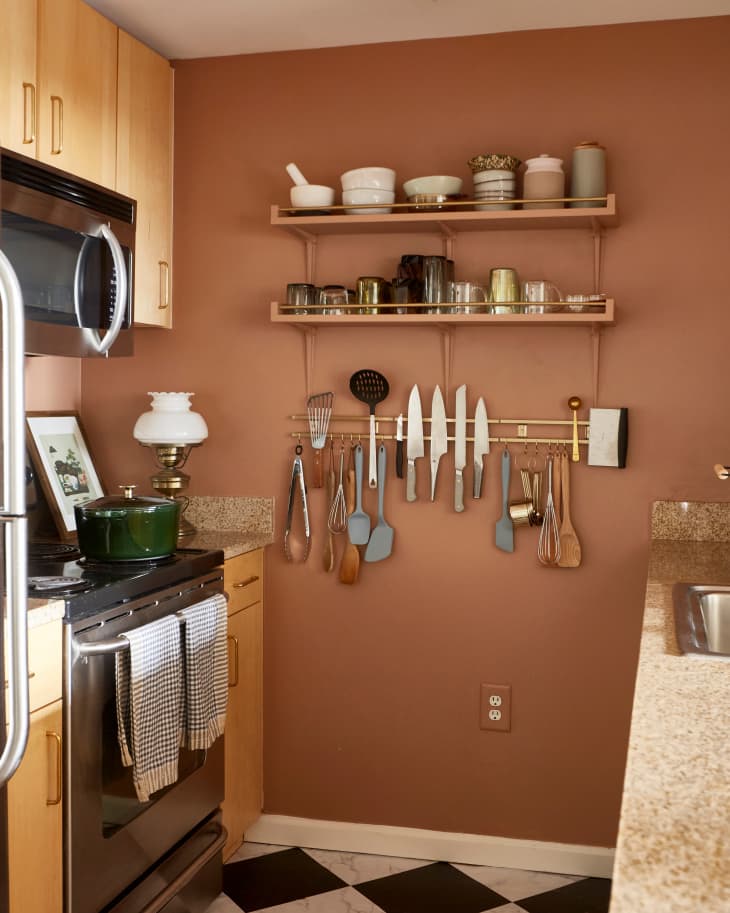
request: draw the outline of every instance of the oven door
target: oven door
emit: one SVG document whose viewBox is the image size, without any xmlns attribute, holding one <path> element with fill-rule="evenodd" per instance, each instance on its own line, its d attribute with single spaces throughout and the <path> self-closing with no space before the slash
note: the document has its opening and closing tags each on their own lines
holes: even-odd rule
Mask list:
<svg viewBox="0 0 730 913">
<path fill-rule="evenodd" d="M 221 591 L 221 581 L 181 594 L 179 587 L 65 626 L 64 637 L 65 822 L 65 908 L 68 913 L 98 913 L 138 884 L 144 878 L 159 879 L 159 870 L 166 856 L 215 811 L 224 798 L 223 739 L 219 738 L 208 751 L 180 751 L 179 781 L 154 794 L 148 803 L 137 801 L 130 769 L 122 766 L 116 728 L 114 652 L 82 655 L 83 647 L 113 640 L 117 635 L 172 613 Z"/>
</svg>

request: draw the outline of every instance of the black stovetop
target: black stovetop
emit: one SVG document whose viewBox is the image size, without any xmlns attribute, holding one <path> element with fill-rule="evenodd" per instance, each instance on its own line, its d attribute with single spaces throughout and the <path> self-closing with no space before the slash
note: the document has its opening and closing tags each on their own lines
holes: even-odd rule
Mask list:
<svg viewBox="0 0 730 913">
<path fill-rule="evenodd" d="M 84 558 L 72 547 L 65 547 L 60 543 L 44 543 L 32 542 L 29 547 L 28 570 L 29 585 L 28 594 L 30 598 L 56 599 L 65 601 L 65 620 L 76 620 L 207 573 L 223 564 L 223 554 L 221 550 L 180 549 L 167 558 L 149 561 L 97 563 Z M 50 584 L 49 578 L 64 578 L 58 587 L 37 588 L 32 584 Z"/>
</svg>

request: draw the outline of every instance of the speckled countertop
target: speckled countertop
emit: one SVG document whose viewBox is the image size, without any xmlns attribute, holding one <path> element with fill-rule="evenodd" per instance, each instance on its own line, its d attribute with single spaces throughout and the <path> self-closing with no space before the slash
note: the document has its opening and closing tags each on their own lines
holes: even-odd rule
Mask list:
<svg viewBox="0 0 730 913">
<path fill-rule="evenodd" d="M 730 584 L 730 504 L 693 504 L 685 502 L 656 502 L 652 514 L 652 542 L 642 637 L 614 871 L 610 913 L 728 913 L 730 900 L 730 663 L 681 655 L 674 637 L 672 586 L 678 582 Z"/>
<path fill-rule="evenodd" d="M 28 599 L 28 629 L 34 628 L 62 618 L 63 618 L 65 610 L 64 602 L 59 600 L 49 601 L 37 599 Z"/>
<path fill-rule="evenodd" d="M 185 548 L 222 549 L 226 560 L 270 544 L 274 541 L 273 518 L 273 498 L 227 497 L 192 497 L 185 515 L 197 527 L 197 532 L 183 543 Z"/>
</svg>

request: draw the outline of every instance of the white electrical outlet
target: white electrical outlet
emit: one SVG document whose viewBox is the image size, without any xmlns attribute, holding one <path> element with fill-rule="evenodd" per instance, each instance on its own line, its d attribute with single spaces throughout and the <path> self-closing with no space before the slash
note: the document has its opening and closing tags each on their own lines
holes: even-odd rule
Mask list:
<svg viewBox="0 0 730 913">
<path fill-rule="evenodd" d="M 511 730 L 511 685 L 482 683 L 480 687 L 480 703 L 479 726 L 485 730 L 507 732 Z"/>
<path fill-rule="evenodd" d="M 489 698 L 489 702 L 492 707 L 500 707 L 502 704 L 502 697 L 497 694 L 492 694 Z"/>
<path fill-rule="evenodd" d="M 502 716 L 501 711 L 497 709 L 490 709 L 489 714 L 489 719 L 496 722 L 500 720 Z"/>
</svg>

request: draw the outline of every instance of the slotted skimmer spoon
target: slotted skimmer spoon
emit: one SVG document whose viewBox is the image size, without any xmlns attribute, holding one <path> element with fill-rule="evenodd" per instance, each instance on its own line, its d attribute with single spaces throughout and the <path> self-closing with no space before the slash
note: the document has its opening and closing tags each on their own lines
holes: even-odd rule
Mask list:
<svg viewBox="0 0 730 913">
<path fill-rule="evenodd" d="M 391 556 L 394 536 L 394 530 L 386 521 L 384 517 L 384 493 L 387 457 L 385 445 L 381 444 L 378 450 L 378 523 L 372 531 L 364 556 L 365 562 L 376 562 Z"/>
<path fill-rule="evenodd" d="M 389 384 L 386 378 L 378 372 L 370 369 L 363 369 L 356 372 L 351 376 L 349 384 L 351 392 L 355 397 L 369 406 L 370 412 L 369 482 L 369 487 L 374 489 L 377 485 L 376 450 L 375 437 L 375 406 L 386 398 L 389 392 Z"/>
<path fill-rule="evenodd" d="M 314 467 L 312 487 L 323 488 L 323 477 L 322 454 L 326 441 L 328 428 L 332 410 L 334 395 L 331 391 L 311 395 L 307 401 L 307 409 L 310 431 L 311 445 L 314 450 Z"/>
</svg>

